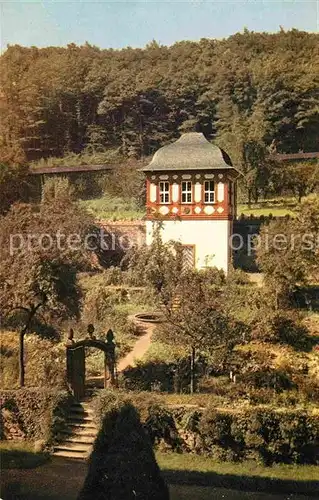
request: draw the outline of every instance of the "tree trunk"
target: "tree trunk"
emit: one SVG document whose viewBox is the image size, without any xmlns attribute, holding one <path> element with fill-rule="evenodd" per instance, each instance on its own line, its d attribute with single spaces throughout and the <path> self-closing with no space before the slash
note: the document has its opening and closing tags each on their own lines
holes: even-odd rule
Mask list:
<svg viewBox="0 0 319 500">
<path fill-rule="evenodd" d="M 195 389 L 195 347 L 192 347 L 191 354 L 191 369 L 190 388 L 190 393 L 193 394 Z"/>
<path fill-rule="evenodd" d="M 24 337 L 25 333 L 23 329 L 19 335 L 19 385 L 20 387 L 24 387 L 25 383 L 25 375 L 24 356 Z"/>
<path fill-rule="evenodd" d="M 252 193 L 250 187 L 248 190 L 248 206 L 249 210 L 251 208 L 252 200 Z"/>
</svg>

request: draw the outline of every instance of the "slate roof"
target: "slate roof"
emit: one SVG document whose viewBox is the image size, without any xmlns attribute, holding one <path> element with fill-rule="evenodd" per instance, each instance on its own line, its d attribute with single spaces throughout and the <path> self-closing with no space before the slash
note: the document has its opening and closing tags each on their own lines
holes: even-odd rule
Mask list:
<svg viewBox="0 0 319 500">
<path fill-rule="evenodd" d="M 193 170 L 218 170 L 223 169 L 236 170 L 232 165 L 231 161 L 227 153 L 217 146 L 209 142 L 202 133 L 191 132 L 184 134 L 176 141 L 159 149 L 154 155 L 152 161 L 148 165 L 141 169 L 143 172 Z"/>
</svg>

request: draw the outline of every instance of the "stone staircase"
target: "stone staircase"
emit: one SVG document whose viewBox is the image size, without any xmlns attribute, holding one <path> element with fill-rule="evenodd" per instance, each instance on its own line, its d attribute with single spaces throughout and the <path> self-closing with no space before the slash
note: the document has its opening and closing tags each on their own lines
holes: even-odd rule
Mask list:
<svg viewBox="0 0 319 500">
<path fill-rule="evenodd" d="M 53 455 L 56 456 L 77 459 L 87 459 L 92 451 L 93 444 L 97 435 L 98 430 L 93 419 L 93 412 L 90 407 L 90 403 L 86 401 L 81 402 L 74 402 L 70 409 L 65 428 L 60 433 L 58 437 L 58 443 L 55 445 Z"/>
</svg>

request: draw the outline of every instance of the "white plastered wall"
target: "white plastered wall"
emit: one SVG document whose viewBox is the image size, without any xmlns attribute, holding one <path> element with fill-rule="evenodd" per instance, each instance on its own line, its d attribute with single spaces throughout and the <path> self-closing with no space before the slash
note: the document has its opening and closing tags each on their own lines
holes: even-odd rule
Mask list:
<svg viewBox="0 0 319 500">
<path fill-rule="evenodd" d="M 222 269 L 227 273 L 230 260 L 230 251 L 229 244 L 231 232 L 231 222 L 228 220 L 192 220 L 190 221 L 163 221 L 161 233 L 163 242 L 167 242 L 171 240 L 177 241 L 185 245 L 195 245 L 195 265 L 197 269 L 216 266 L 217 268 Z M 147 220 L 146 225 L 146 245 L 151 244 L 153 231 L 156 223 Z"/>
</svg>

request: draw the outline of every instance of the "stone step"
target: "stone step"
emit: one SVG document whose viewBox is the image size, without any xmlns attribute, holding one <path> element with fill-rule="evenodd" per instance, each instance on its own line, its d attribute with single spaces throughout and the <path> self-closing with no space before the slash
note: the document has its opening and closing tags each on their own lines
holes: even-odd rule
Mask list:
<svg viewBox="0 0 319 500">
<path fill-rule="evenodd" d="M 68 419 L 73 419 L 77 420 L 82 419 L 92 420 L 93 422 L 94 418 L 92 417 L 94 417 L 92 413 L 89 413 L 85 411 L 77 411 L 79 412 L 74 411 L 70 411 L 68 414 Z"/>
<path fill-rule="evenodd" d="M 89 422 L 77 421 L 75 422 L 67 422 L 66 427 L 66 429 L 89 429 L 94 431 L 97 432 L 98 430 L 96 426 L 93 422 Z"/>
<path fill-rule="evenodd" d="M 95 440 L 96 436 L 94 435 L 71 434 L 70 434 L 64 434 L 58 446 L 60 446 L 60 444 L 71 443 L 76 443 L 93 444 Z"/>
<path fill-rule="evenodd" d="M 69 428 L 62 429 L 60 432 L 60 437 L 66 439 L 67 439 L 67 436 L 79 436 L 94 437 L 94 439 L 97 435 L 97 429 L 84 428 L 74 427 L 76 428 L 67 427 Z"/>
<path fill-rule="evenodd" d="M 94 412 L 93 411 L 89 406 L 85 406 L 78 404 L 72 404 L 70 408 L 70 413 L 83 414 L 93 415 Z"/>
<path fill-rule="evenodd" d="M 55 456 L 59 457 L 72 458 L 77 459 L 86 460 L 88 457 L 87 453 L 80 453 L 69 451 L 56 451 L 52 454 Z"/>
<path fill-rule="evenodd" d="M 55 445 L 53 455 L 56 456 L 86 460 L 89 456 L 93 448 L 93 445 L 97 435 L 98 430 L 94 421 L 94 413 L 90 406 L 90 401 L 85 401 L 83 402 L 75 402 L 71 405 L 64 428 L 59 432 L 59 442 Z"/>
<path fill-rule="evenodd" d="M 93 449 L 92 448 L 91 444 L 74 442 L 64 441 L 55 446 L 54 449 L 55 450 L 59 451 L 64 450 L 68 450 L 78 452 L 89 452 Z"/>
<path fill-rule="evenodd" d="M 91 416 L 87 415 L 83 415 L 78 413 L 69 413 L 68 417 L 67 418 L 67 423 L 72 422 L 70 421 L 80 422 L 78 421 L 89 422 L 93 422 L 94 420 Z"/>
</svg>

